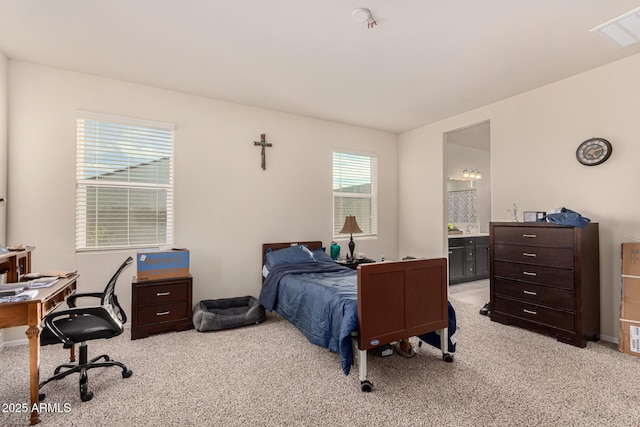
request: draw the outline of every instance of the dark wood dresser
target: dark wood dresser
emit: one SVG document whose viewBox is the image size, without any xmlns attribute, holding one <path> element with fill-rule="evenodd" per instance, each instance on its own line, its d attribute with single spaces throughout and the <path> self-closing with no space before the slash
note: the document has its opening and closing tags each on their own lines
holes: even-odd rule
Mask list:
<svg viewBox="0 0 640 427">
<path fill-rule="evenodd" d="M 139 281 L 134 277 L 132 284 L 132 307 L 131 340 L 147 337 L 151 334 L 176 330 L 179 331 L 193 328 L 192 317 L 192 276 L 187 277 L 159 280 L 151 280 Z"/>
<path fill-rule="evenodd" d="M 490 224 L 490 265 L 491 321 L 510 324 L 553 335 L 560 341 L 585 348 L 587 340 L 598 340 L 600 331 L 599 229 L 597 223 L 590 223 L 585 228 L 563 226 L 547 223 L 494 222 Z"/>
</svg>

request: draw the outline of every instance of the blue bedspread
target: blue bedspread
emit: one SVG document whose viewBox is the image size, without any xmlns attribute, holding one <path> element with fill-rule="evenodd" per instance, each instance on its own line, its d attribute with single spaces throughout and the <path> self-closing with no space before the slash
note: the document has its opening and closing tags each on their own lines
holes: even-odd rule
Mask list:
<svg viewBox="0 0 640 427">
<path fill-rule="evenodd" d="M 343 372 L 349 374 L 353 361 L 353 351 L 350 333 L 358 328 L 357 303 L 357 272 L 337 264 L 317 262 L 284 264 L 273 267 L 264 282 L 259 301 L 267 310 L 275 311 L 298 328 L 312 343 L 328 349 L 339 354 Z"/>
</svg>

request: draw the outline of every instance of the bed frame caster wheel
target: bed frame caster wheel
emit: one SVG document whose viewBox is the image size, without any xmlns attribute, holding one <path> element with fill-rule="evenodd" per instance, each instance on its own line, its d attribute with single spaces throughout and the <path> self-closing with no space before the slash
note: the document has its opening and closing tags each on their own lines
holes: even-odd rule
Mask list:
<svg viewBox="0 0 640 427">
<path fill-rule="evenodd" d="M 368 380 L 363 380 L 365 381 L 361 381 L 361 391 L 364 392 L 371 392 L 373 389 L 373 383 Z"/>
<path fill-rule="evenodd" d="M 84 402 L 90 401 L 93 397 L 93 393 L 91 392 L 81 393 L 81 400 Z"/>
<path fill-rule="evenodd" d="M 452 357 L 454 356 L 449 353 L 445 353 L 444 355 L 443 353 L 443 360 L 448 363 L 449 363 L 453 362 L 454 358 Z"/>
<path fill-rule="evenodd" d="M 132 376 L 133 372 L 130 370 L 123 370 L 122 373 L 122 377 L 124 378 L 128 378 Z"/>
</svg>

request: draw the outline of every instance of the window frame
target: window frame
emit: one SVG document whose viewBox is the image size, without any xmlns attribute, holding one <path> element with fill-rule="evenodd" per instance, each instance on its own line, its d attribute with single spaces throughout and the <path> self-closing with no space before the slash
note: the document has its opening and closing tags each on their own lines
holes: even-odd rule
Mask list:
<svg viewBox="0 0 640 427">
<path fill-rule="evenodd" d="M 361 237 L 377 237 L 378 233 L 378 202 L 379 196 L 378 175 L 379 171 L 378 158 L 377 153 L 340 148 L 334 148 L 332 151 L 332 191 L 333 217 L 332 234 L 334 239 L 343 239 L 351 237 L 348 233 L 339 233 L 336 229 L 336 197 L 344 198 L 363 199 L 367 199 L 371 200 L 371 213 L 369 219 L 370 233 L 364 232 L 363 222 L 360 218 L 358 224 L 364 233 L 357 235 Z M 349 155 L 369 158 L 372 164 L 370 169 L 371 179 L 371 193 L 340 192 L 333 189 L 333 186 L 336 179 L 335 158 L 335 154 L 342 155 Z M 355 215 L 359 219 L 355 213 L 346 213 L 342 216 L 351 215 Z M 341 223 L 338 228 L 343 228 Z"/>
<path fill-rule="evenodd" d="M 75 248 L 76 252 L 84 252 L 151 248 L 172 245 L 174 240 L 174 175 L 173 166 L 174 160 L 175 124 L 83 111 L 76 111 L 75 117 L 76 127 L 76 174 L 75 183 L 76 187 L 75 228 L 76 239 Z M 168 132 L 164 147 L 158 150 L 165 156 L 152 161 L 160 161 L 165 158 L 168 160 L 168 183 L 139 182 L 126 180 L 99 180 L 87 179 L 83 174 L 88 163 L 85 157 L 86 149 L 96 148 L 100 152 L 106 144 L 94 143 L 94 147 L 88 147 L 86 135 L 83 131 L 84 121 L 102 122 L 110 125 L 138 127 L 134 131 L 144 128 Z M 164 241 L 157 240 L 153 243 L 120 243 L 108 246 L 88 246 L 88 214 L 87 204 L 90 187 L 98 189 L 126 189 L 128 193 L 133 191 L 153 189 L 159 192 L 166 192 L 166 223 L 164 227 Z M 130 239 L 132 235 L 130 227 L 121 236 Z M 129 199 L 122 198 L 126 201 L 128 216 L 132 206 Z M 132 143 L 129 141 L 118 148 L 128 149 Z M 159 225 L 157 221 L 150 221 L 149 224 Z M 145 163 L 140 164 L 131 166 L 139 166 Z"/>
</svg>

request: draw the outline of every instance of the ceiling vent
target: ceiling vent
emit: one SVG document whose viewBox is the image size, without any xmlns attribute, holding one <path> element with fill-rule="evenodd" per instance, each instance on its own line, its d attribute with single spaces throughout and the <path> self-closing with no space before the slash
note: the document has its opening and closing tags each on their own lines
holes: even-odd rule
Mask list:
<svg viewBox="0 0 640 427">
<path fill-rule="evenodd" d="M 590 31 L 616 43 L 619 47 L 627 47 L 640 41 L 640 8 L 635 9 L 596 27 L 590 30 Z"/>
</svg>

